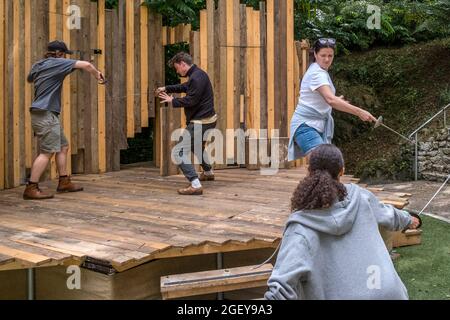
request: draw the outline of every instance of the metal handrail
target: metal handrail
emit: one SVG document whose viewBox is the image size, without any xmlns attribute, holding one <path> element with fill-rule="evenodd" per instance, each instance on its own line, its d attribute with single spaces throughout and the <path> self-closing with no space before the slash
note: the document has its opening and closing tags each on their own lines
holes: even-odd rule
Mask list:
<svg viewBox="0 0 450 320">
<path fill-rule="evenodd" d="M 409 136 L 410 140 L 414 135 L 415 151 L 415 169 L 414 167 L 415 175 L 415 179 L 417 182 L 418 178 L 418 133 L 426 126 L 437 117 L 442 113 L 444 114 L 444 126 L 447 127 L 447 122 L 446 111 L 450 106 L 450 104 L 446 105 L 448 106 L 443 107 L 440 111 L 430 118 L 425 122 L 417 129 L 412 133 Z"/>
<path fill-rule="evenodd" d="M 446 109 L 450 107 L 450 104 L 449 104 L 443 108 L 437 113 L 429 119 L 417 129 L 412 133 L 409 136 L 410 139 L 417 133 L 420 131 L 427 125 L 432 121 L 438 116 L 442 113 L 444 112 L 444 126 L 446 126 L 446 115 L 445 113 Z"/>
</svg>

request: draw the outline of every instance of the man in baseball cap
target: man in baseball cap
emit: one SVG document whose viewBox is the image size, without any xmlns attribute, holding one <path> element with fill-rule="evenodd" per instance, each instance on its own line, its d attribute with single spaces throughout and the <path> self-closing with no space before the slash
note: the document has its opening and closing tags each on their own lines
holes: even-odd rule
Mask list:
<svg viewBox="0 0 450 320">
<path fill-rule="evenodd" d="M 33 65 L 27 79 L 29 83 L 34 83 L 34 99 L 30 108 L 32 128 L 39 141 L 39 154 L 33 164 L 29 181 L 23 195 L 24 200 L 40 200 L 52 198 L 55 196 L 40 189 L 38 184 L 41 176 L 45 170 L 51 158 L 56 154 L 56 160 L 59 176 L 59 183 L 57 189 L 57 193 L 68 192 L 75 192 L 82 191 L 83 188 L 72 183 L 66 167 L 69 148 L 69 143 L 64 133 L 60 122 L 61 104 L 61 93 L 64 80 L 68 75 L 77 69 L 85 70 L 98 80 L 101 85 L 106 82 L 102 73 L 88 61 L 82 61 L 67 59 L 65 55 L 73 53 L 63 41 L 51 41 L 47 47 L 47 52 L 44 58 Z"/>
<path fill-rule="evenodd" d="M 56 41 L 53 41 L 48 44 L 48 48 L 47 48 L 49 52 L 61 52 L 65 54 L 73 54 L 73 51 L 69 50 L 67 46 L 64 42 L 58 40 L 54 40 Z"/>
</svg>

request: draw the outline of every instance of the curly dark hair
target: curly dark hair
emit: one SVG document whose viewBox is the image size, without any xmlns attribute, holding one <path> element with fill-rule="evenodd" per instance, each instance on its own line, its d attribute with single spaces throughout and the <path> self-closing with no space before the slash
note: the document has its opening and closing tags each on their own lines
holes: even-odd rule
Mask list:
<svg viewBox="0 0 450 320">
<path fill-rule="evenodd" d="M 303 180 L 299 184 L 293 194 L 291 201 L 291 207 L 292 211 L 297 211 L 307 209 L 316 209 L 329 208 L 334 204 L 336 200 L 342 201 L 347 195 L 347 191 L 344 185 L 339 182 L 339 175 L 344 167 L 344 160 L 341 152 L 336 146 L 329 144 L 319 145 L 311 154 L 309 166 L 309 175 Z"/>
</svg>

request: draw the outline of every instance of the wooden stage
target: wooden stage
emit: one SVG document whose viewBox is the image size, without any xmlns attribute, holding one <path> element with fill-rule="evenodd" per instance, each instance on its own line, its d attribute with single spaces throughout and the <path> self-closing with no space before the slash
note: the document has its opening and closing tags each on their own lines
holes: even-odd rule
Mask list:
<svg viewBox="0 0 450 320">
<path fill-rule="evenodd" d="M 276 247 L 281 237 L 285 222 L 289 214 L 290 198 L 299 181 L 305 176 L 305 168 L 282 170 L 275 176 L 262 176 L 259 171 L 251 171 L 244 169 L 230 169 L 216 172 L 217 181 L 204 183 L 205 195 L 195 197 L 179 196 L 176 189 L 187 185 L 183 176 L 161 178 L 157 169 L 142 166 L 125 169 L 119 172 L 96 175 L 75 176 L 73 180 L 85 186 L 85 191 L 80 193 L 56 195 L 55 199 L 47 201 L 23 201 L 21 197 L 24 187 L 0 192 L 0 270 L 9 270 L 72 264 L 81 265 L 87 259 L 121 272 L 156 259 Z M 402 207 L 408 203 L 403 194 L 388 194 L 381 191 L 375 192 L 383 201 Z M 44 188 L 56 189 L 56 182 L 43 183 Z M 357 181 L 351 177 L 344 177 L 346 182 Z"/>
</svg>

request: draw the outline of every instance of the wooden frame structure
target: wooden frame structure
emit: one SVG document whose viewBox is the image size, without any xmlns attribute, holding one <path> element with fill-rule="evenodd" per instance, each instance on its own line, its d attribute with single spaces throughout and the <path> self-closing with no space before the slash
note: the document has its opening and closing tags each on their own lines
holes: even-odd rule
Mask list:
<svg viewBox="0 0 450 320">
<path fill-rule="evenodd" d="M 17 187 L 25 182 L 39 147 L 33 133 L 28 110 L 32 102 L 33 88 L 25 79 L 33 63 L 43 58 L 49 40 L 62 39 L 77 53 L 70 58 L 91 61 L 104 72 L 109 81 L 107 86 L 100 85 L 87 73 L 75 72 L 66 80 L 63 89 L 61 122 L 70 143 L 69 173 L 99 173 L 120 170 L 120 151 L 128 147 L 127 138 L 132 138 L 153 121 L 155 128 L 154 144 L 155 163 L 163 176 L 175 174 L 179 171 L 171 161 L 171 133 L 186 123 L 181 109 L 161 108 L 153 92 L 154 88 L 164 85 L 164 46 L 180 42 L 188 42 L 195 62 L 209 74 L 214 87 L 216 109 L 219 115 L 218 127 L 225 135 L 226 129 L 268 129 L 277 129 L 285 142 L 289 134 L 288 120 L 295 107 L 300 79 L 307 63 L 307 46 L 294 43 L 293 2 L 287 0 L 262 2 L 258 11 L 240 4 L 238 0 L 219 0 L 216 8 L 214 0 L 207 0 L 207 8 L 200 13 L 200 30 L 192 31 L 191 25 L 181 25 L 171 28 L 162 26 L 162 17 L 142 5 L 142 0 L 120 1 L 118 10 L 106 10 L 104 0 L 95 3 L 88 0 L 24 0 L 14 1 L 0 0 L 0 77 L 1 81 L 0 128 L 0 189 Z M 237 163 L 235 152 L 235 137 L 225 137 L 224 164 L 218 168 Z M 56 166 L 53 159 L 46 178 L 56 178 Z"/>
</svg>

